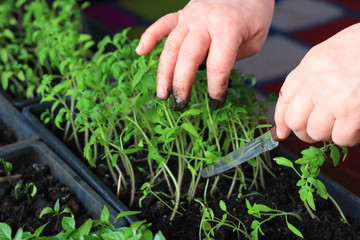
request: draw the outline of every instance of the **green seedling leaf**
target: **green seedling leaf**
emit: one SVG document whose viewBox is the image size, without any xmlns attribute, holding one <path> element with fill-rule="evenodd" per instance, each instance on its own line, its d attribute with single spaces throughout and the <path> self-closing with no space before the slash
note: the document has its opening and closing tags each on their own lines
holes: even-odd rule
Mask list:
<svg viewBox="0 0 360 240">
<path fill-rule="evenodd" d="M 192 124 L 188 123 L 183 123 L 181 126 L 181 128 L 185 130 L 194 136 L 198 138 L 200 138 L 200 137 L 196 129 Z"/>
<path fill-rule="evenodd" d="M 61 225 L 63 229 L 67 231 L 71 231 L 75 230 L 75 219 L 72 217 L 63 217 L 62 220 Z"/>
<path fill-rule="evenodd" d="M 6 64 L 8 60 L 8 54 L 6 49 L 2 48 L 1 50 L 0 48 L 0 58 L 3 63 Z"/>
<path fill-rule="evenodd" d="M 212 228 L 211 224 L 209 222 L 205 221 L 204 221 L 202 225 L 202 229 L 207 230 L 205 231 L 210 231 Z"/>
<path fill-rule="evenodd" d="M 305 156 L 317 156 L 322 155 L 322 151 L 319 149 L 315 147 L 311 146 L 309 148 L 302 151 L 301 154 Z"/>
<path fill-rule="evenodd" d="M 101 234 L 101 238 L 105 240 L 112 240 L 125 239 L 123 233 L 121 232 L 111 232 L 109 233 Z"/>
<path fill-rule="evenodd" d="M 54 210 L 55 212 L 59 212 L 60 210 L 60 203 L 58 198 L 54 205 Z"/>
<path fill-rule="evenodd" d="M 23 238 L 23 229 L 21 228 L 19 228 L 16 233 L 13 239 L 14 240 L 22 240 Z"/>
<path fill-rule="evenodd" d="M 343 161 L 347 158 L 348 154 L 348 149 L 347 148 L 343 146 L 339 146 L 342 150 L 343 156 L 342 161 Z"/>
<path fill-rule="evenodd" d="M 3 36 L 4 36 L 9 39 L 14 40 L 15 38 L 15 36 L 12 31 L 8 29 L 4 29 L 3 32 Z"/>
<path fill-rule="evenodd" d="M 293 225 L 287 221 L 286 222 L 287 226 L 289 230 L 290 230 L 296 235 L 302 238 L 304 238 L 302 233 Z"/>
<path fill-rule="evenodd" d="M 39 237 L 45 228 L 49 223 L 48 221 L 47 223 L 46 223 L 42 225 L 38 228 L 35 230 L 34 235 L 35 237 Z"/>
<path fill-rule="evenodd" d="M 153 240 L 166 240 L 164 236 L 160 230 L 156 235 L 155 235 Z"/>
<path fill-rule="evenodd" d="M 72 235 L 73 239 L 82 239 L 84 235 L 88 235 L 90 232 L 92 228 L 92 221 L 93 220 L 89 219 L 87 220 L 77 229 L 75 234 Z"/>
<path fill-rule="evenodd" d="M 338 148 L 334 146 L 330 146 L 330 156 L 333 162 L 333 165 L 336 166 L 338 165 L 340 158 L 340 152 Z"/>
<path fill-rule="evenodd" d="M 325 186 L 320 180 L 316 180 L 314 184 L 319 194 L 322 198 L 326 199 L 328 198 L 328 194 Z"/>
<path fill-rule="evenodd" d="M 253 229 L 251 233 L 251 239 L 254 240 L 258 240 L 258 234 L 260 226 L 260 222 L 256 220 L 254 220 L 251 224 L 251 229 Z"/>
<path fill-rule="evenodd" d="M 257 204 L 257 208 L 259 212 L 269 212 L 274 211 L 274 210 L 267 206 L 262 204 Z"/>
<path fill-rule="evenodd" d="M 144 67 L 137 71 L 137 72 L 133 78 L 132 85 L 133 90 L 139 83 L 144 75 L 149 69 L 149 67 L 145 66 L 147 67 Z"/>
<path fill-rule="evenodd" d="M 39 216 L 39 218 L 41 218 L 45 215 L 51 213 L 55 212 L 54 211 L 53 209 L 49 207 L 45 207 L 41 212 Z"/>
<path fill-rule="evenodd" d="M 219 205 L 222 211 L 226 212 L 227 210 L 227 208 L 225 202 L 222 200 L 220 200 Z"/>
<path fill-rule="evenodd" d="M 280 165 L 288 167 L 293 168 L 293 163 L 289 160 L 283 157 L 276 157 L 275 159 L 274 157 L 274 162 L 275 160 L 277 164 Z"/>
<path fill-rule="evenodd" d="M 309 205 L 311 209 L 315 211 L 316 210 L 315 201 L 314 203 L 313 193 L 310 191 L 307 192 L 306 200 Z"/>
<path fill-rule="evenodd" d="M 120 213 L 119 213 L 116 218 L 116 220 L 120 218 L 132 215 L 140 214 L 142 212 L 140 211 L 125 211 Z"/>
<path fill-rule="evenodd" d="M 190 109 L 182 113 L 179 117 L 180 118 L 187 116 L 193 116 L 198 115 L 203 112 L 199 109 Z"/>
<path fill-rule="evenodd" d="M 12 231 L 10 226 L 5 223 L 0 223 L 0 239 L 8 240 L 12 240 Z"/>
<path fill-rule="evenodd" d="M 25 80 L 25 75 L 23 71 L 21 70 L 17 73 L 17 77 L 19 80 L 24 82 Z"/>
<path fill-rule="evenodd" d="M 119 155 L 117 154 L 113 154 L 111 158 L 111 162 L 113 167 L 115 167 L 115 166 L 117 163 Z"/>
<path fill-rule="evenodd" d="M 9 78 L 11 78 L 13 74 L 14 73 L 7 71 L 5 71 L 1 73 L 1 85 L 4 90 L 7 90 L 9 85 Z"/>
<path fill-rule="evenodd" d="M 100 220 L 105 221 L 103 222 L 108 222 L 109 218 L 109 211 L 106 205 L 105 204 L 100 215 Z"/>
</svg>

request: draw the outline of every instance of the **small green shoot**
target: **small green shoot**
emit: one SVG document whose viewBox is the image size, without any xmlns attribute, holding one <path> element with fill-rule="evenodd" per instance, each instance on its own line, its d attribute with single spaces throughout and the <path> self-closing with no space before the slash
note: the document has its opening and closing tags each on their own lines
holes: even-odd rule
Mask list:
<svg viewBox="0 0 360 240">
<path fill-rule="evenodd" d="M 55 202 L 55 203 L 53 208 L 49 207 L 45 207 L 40 213 L 39 218 L 41 218 L 45 215 L 48 214 L 52 214 L 53 217 L 56 217 L 56 229 L 60 221 L 61 216 L 67 213 L 72 215 L 71 209 L 69 207 L 65 207 L 62 211 L 61 209 L 59 199 Z"/>
<path fill-rule="evenodd" d="M 294 213 L 281 211 L 282 210 L 273 209 L 265 205 L 254 203 L 252 206 L 248 199 L 246 199 L 246 204 L 248 211 L 248 213 L 256 218 L 260 219 L 262 220 L 254 220 L 251 225 L 251 239 L 254 240 L 258 240 L 259 238 L 259 233 L 264 236 L 266 234 L 261 230 L 261 225 L 267 222 L 276 217 L 285 217 L 286 224 L 289 230 L 299 237 L 303 238 L 303 234 L 293 225 L 288 221 L 288 216 L 293 216 L 297 218 L 302 221 L 301 217 L 297 214 Z"/>
<path fill-rule="evenodd" d="M 37 188 L 35 184 L 31 182 L 23 184 L 21 183 L 17 183 L 14 188 L 14 190 L 15 198 L 18 199 L 20 195 L 21 194 L 25 194 L 28 200 L 30 201 L 37 193 Z"/>
</svg>

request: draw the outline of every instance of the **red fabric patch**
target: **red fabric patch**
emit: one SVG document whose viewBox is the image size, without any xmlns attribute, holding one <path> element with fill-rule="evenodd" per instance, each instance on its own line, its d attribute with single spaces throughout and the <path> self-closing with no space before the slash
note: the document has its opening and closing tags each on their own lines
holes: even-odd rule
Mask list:
<svg viewBox="0 0 360 240">
<path fill-rule="evenodd" d="M 352 10 L 360 10 L 360 1 L 356 0 L 331 0 L 331 1 L 343 6 L 344 6 Z"/>
<path fill-rule="evenodd" d="M 121 29 L 139 24 L 138 20 L 123 10 L 113 5 L 109 4 L 101 3 L 97 3 L 99 4 L 93 4 L 89 7 L 85 9 L 84 10 L 85 13 L 93 18 L 105 26 L 112 30 L 117 31 L 121 30 Z"/>
<path fill-rule="evenodd" d="M 292 34 L 294 38 L 298 39 L 307 44 L 311 46 L 313 46 L 319 44 L 343 29 L 352 25 L 356 23 L 360 22 L 360 18 L 349 17 L 345 17 L 338 20 L 331 22 L 312 28 L 305 30 L 299 31 Z"/>
</svg>

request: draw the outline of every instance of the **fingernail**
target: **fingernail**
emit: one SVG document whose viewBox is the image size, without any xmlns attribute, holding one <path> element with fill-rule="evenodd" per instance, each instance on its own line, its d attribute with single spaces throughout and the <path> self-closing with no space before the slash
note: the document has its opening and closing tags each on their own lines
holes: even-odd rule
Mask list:
<svg viewBox="0 0 360 240">
<path fill-rule="evenodd" d="M 186 106 L 187 105 L 186 101 L 179 99 L 177 96 L 173 95 L 172 103 L 171 106 L 174 111 L 178 111 L 183 110 Z"/>
<path fill-rule="evenodd" d="M 136 50 L 137 53 L 142 50 L 144 46 L 143 43 L 140 42 L 137 47 Z"/>
<path fill-rule="evenodd" d="M 221 99 L 221 100 L 211 98 L 210 96 L 209 99 L 210 97 L 209 101 L 209 104 L 212 110 L 215 110 L 221 108 L 224 104 L 226 99 L 226 95 L 224 95 Z"/>
<path fill-rule="evenodd" d="M 160 87 L 158 87 L 157 90 L 156 94 L 157 98 L 162 99 L 160 100 L 164 100 L 168 98 L 170 91 L 165 89 L 166 88 Z"/>
</svg>

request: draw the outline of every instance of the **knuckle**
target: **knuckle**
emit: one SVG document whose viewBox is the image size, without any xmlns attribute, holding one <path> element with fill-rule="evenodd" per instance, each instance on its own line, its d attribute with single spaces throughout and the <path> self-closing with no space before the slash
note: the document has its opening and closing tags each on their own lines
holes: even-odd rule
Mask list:
<svg viewBox="0 0 360 240">
<path fill-rule="evenodd" d="M 214 62 L 212 63 L 207 63 L 206 68 L 207 68 L 207 72 L 211 74 L 224 74 L 224 75 L 229 73 L 231 69 L 225 65 L 220 63 L 216 63 Z"/>
<path fill-rule="evenodd" d="M 299 131 L 303 131 L 305 128 L 305 124 L 299 120 L 295 117 L 288 114 L 286 114 L 285 117 L 285 123 L 291 130 L 295 132 Z"/>
<path fill-rule="evenodd" d="M 164 47 L 164 51 L 166 51 L 172 53 L 178 51 L 178 45 L 173 41 L 169 39 L 165 42 Z"/>
<path fill-rule="evenodd" d="M 190 49 L 184 48 L 185 49 L 181 49 L 180 53 L 179 51 L 179 55 L 178 57 L 180 61 L 187 62 L 194 62 L 198 56 L 192 51 Z"/>
</svg>

